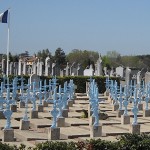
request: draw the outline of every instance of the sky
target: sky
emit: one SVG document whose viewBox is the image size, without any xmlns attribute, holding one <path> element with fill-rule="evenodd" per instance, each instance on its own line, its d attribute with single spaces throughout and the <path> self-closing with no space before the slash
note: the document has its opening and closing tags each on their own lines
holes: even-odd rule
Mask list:
<svg viewBox="0 0 150 150">
<path fill-rule="evenodd" d="M 123 55 L 141 55 L 150 54 L 150 0 L 0 0 L 0 14 L 9 8 L 10 8 L 10 40 L 9 51 L 13 54 L 19 54 L 28 51 L 31 55 L 41 50 L 48 48 L 53 55 L 55 51 L 58 47 L 61 47 L 67 55 L 70 52 L 74 49 L 86 50 L 95 51 L 101 53 L 101 55 L 106 55 L 108 51 L 115 51 Z M 7 35 L 8 25 L 0 22 L 0 53 L 6 53 L 7 45 Z"/>
</svg>

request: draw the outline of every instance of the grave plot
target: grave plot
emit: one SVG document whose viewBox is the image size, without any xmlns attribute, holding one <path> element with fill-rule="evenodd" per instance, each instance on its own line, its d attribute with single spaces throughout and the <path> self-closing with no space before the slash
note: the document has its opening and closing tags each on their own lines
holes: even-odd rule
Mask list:
<svg viewBox="0 0 150 150">
<path fill-rule="evenodd" d="M 124 87 L 120 86 L 115 82 L 110 81 L 110 83 L 107 87 L 107 96 L 101 95 L 98 92 L 98 88 L 94 80 L 90 80 L 89 88 L 88 93 L 78 94 L 74 93 L 73 85 L 73 81 L 68 82 L 70 83 L 65 82 L 63 87 L 62 87 L 56 83 L 57 80 L 55 76 L 47 85 L 45 80 L 43 85 L 40 80 L 34 81 L 37 79 L 31 81 L 26 85 L 23 84 L 19 87 L 20 91 L 19 95 L 20 101 L 13 102 L 16 100 L 16 96 L 14 92 L 18 88 L 16 83 L 18 79 L 14 79 L 13 86 L 15 86 L 14 91 L 8 88 L 4 90 L 3 84 L 1 87 L 1 93 L 7 93 L 5 98 L 1 95 L 0 103 L 4 105 L 1 108 L 0 106 L 2 114 L 4 112 L 4 118 L 0 119 L 1 136 L 0 140 L 5 143 L 6 142 L 11 142 L 16 143 L 22 142 L 26 144 L 26 145 L 30 145 L 44 141 L 51 140 L 66 141 L 75 140 L 83 140 L 93 138 L 97 139 L 98 138 L 109 140 L 116 140 L 116 137 L 126 133 L 149 133 L 150 131 L 149 127 L 150 123 L 149 107 L 150 105 L 149 101 L 150 89 L 148 85 L 143 89 L 138 89 L 135 83 Z M 11 130 L 11 138 L 7 135 L 4 134 L 4 130 Z M 21 106 L 20 102 L 25 104 Z"/>
</svg>

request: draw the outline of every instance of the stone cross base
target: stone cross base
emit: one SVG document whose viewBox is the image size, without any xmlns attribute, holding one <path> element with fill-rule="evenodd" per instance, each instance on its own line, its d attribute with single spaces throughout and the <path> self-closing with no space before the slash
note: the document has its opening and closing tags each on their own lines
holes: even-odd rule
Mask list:
<svg viewBox="0 0 150 150">
<path fill-rule="evenodd" d="M 38 112 L 43 112 L 43 105 L 38 105 Z"/>
<path fill-rule="evenodd" d="M 68 100 L 68 107 L 73 107 L 73 100 Z"/>
<path fill-rule="evenodd" d="M 130 124 L 130 131 L 129 129 L 130 133 L 135 134 L 140 134 L 140 124 Z"/>
<path fill-rule="evenodd" d="M 121 124 L 130 124 L 130 116 L 128 115 L 121 115 Z"/>
<path fill-rule="evenodd" d="M 21 101 L 19 103 L 19 108 L 25 108 L 25 102 Z"/>
<path fill-rule="evenodd" d="M 31 121 L 26 120 L 28 121 L 24 120 L 21 119 L 20 122 L 20 130 L 29 130 L 30 122 Z"/>
<path fill-rule="evenodd" d="M 122 114 L 123 116 L 124 110 L 117 110 L 117 116 L 115 116 L 120 118 L 121 116 Z"/>
<path fill-rule="evenodd" d="M 5 118 L 4 114 L 2 110 L 0 110 L 0 119 L 5 119 Z"/>
<path fill-rule="evenodd" d="M 109 96 L 109 91 L 106 90 L 104 93 L 104 96 Z"/>
<path fill-rule="evenodd" d="M 107 100 L 109 100 L 107 101 L 111 103 L 112 101 L 111 97 L 109 95 Z"/>
<path fill-rule="evenodd" d="M 139 106 L 138 107 L 139 111 L 142 110 L 143 110 L 143 104 L 141 103 L 137 105 Z"/>
<path fill-rule="evenodd" d="M 38 118 L 38 111 L 36 110 L 34 110 L 30 112 L 30 117 L 31 119 Z"/>
<path fill-rule="evenodd" d="M 146 110 L 143 110 L 143 117 L 150 117 L 150 109 Z"/>
<path fill-rule="evenodd" d="M 65 127 L 65 118 L 63 117 L 58 117 L 57 120 L 57 127 Z"/>
<path fill-rule="evenodd" d="M 48 140 L 59 140 L 60 138 L 60 128 L 49 128 L 48 131 Z"/>
<path fill-rule="evenodd" d="M 112 111 L 115 111 L 119 109 L 119 104 L 114 104 L 112 107 Z"/>
<path fill-rule="evenodd" d="M 62 116 L 66 118 L 68 118 L 68 111 L 70 110 L 66 109 L 63 109 L 62 112 Z"/>
<path fill-rule="evenodd" d="M 90 138 L 97 137 L 103 136 L 102 135 L 102 125 L 98 125 L 100 126 L 90 126 Z"/>
<path fill-rule="evenodd" d="M 43 107 L 48 107 L 48 103 L 45 101 L 43 101 Z"/>
<path fill-rule="evenodd" d="M 93 125 L 95 121 L 95 117 L 91 116 L 89 118 L 89 126 L 92 126 Z"/>
<path fill-rule="evenodd" d="M 17 112 L 17 105 L 16 104 L 12 104 L 11 107 L 11 111 L 13 112 Z"/>
<path fill-rule="evenodd" d="M 76 99 L 77 97 L 76 93 L 75 95 L 74 93 L 73 99 Z"/>
<path fill-rule="evenodd" d="M 10 128 L 11 129 L 4 129 L 3 132 L 4 133 L 2 141 L 5 142 L 13 142 L 14 140 L 14 129 Z"/>
<path fill-rule="evenodd" d="M 72 99 L 74 105 L 75 103 L 75 99 L 76 98 Z"/>
<path fill-rule="evenodd" d="M 93 111 L 91 111 L 91 106 L 92 105 L 88 104 L 88 118 L 92 115 Z"/>
</svg>

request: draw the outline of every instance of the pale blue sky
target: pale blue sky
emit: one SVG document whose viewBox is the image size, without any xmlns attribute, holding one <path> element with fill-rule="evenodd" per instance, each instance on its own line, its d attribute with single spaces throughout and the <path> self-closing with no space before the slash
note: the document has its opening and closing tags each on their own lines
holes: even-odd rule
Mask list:
<svg viewBox="0 0 150 150">
<path fill-rule="evenodd" d="M 66 54 L 70 52 L 73 49 L 89 50 L 93 51 L 97 51 L 104 55 L 109 51 L 115 50 L 116 51 L 123 55 L 150 54 L 150 0 L 0 0 L 0 12 L 4 12 L 7 8 L 11 7 L 10 38 L 10 51 L 14 54 L 23 52 L 27 50 L 31 54 L 35 53 L 40 50 L 48 48 L 53 54 L 58 47 L 60 47 L 64 50 Z M 6 53 L 7 37 L 7 24 L 0 24 L 0 53 Z"/>
</svg>

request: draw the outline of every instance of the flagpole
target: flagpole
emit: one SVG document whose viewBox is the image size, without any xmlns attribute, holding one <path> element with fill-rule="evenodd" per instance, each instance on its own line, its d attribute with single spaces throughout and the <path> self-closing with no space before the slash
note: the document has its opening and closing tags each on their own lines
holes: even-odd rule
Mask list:
<svg viewBox="0 0 150 150">
<path fill-rule="evenodd" d="M 7 67 L 6 74 L 8 78 L 9 72 L 9 52 L 10 38 L 10 9 L 8 9 L 8 30 L 7 43 Z"/>
</svg>

